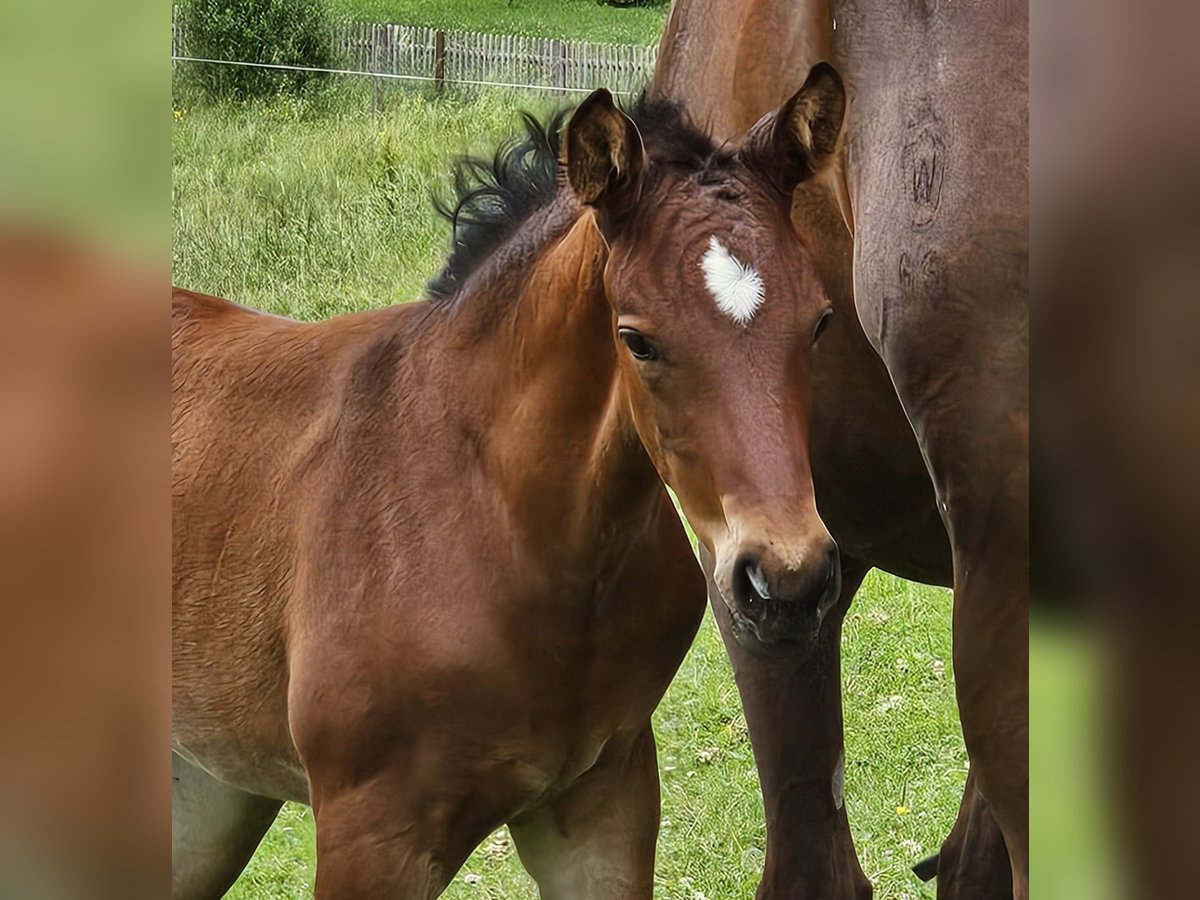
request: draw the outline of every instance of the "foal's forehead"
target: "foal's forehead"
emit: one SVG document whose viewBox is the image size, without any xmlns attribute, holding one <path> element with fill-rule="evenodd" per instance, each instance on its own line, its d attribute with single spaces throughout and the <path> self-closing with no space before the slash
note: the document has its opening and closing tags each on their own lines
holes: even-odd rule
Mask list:
<svg viewBox="0 0 1200 900">
<path fill-rule="evenodd" d="M 708 222 L 705 227 L 689 233 L 682 244 L 662 244 L 659 251 L 644 254 L 619 277 L 624 310 L 672 319 L 681 316 L 701 315 L 701 320 L 709 320 L 742 330 L 765 318 L 778 324 L 798 313 L 794 266 L 781 258 L 774 241 L 766 240 L 752 227 L 723 227 L 721 222 Z"/>
<path fill-rule="evenodd" d="M 719 191 L 694 189 L 677 196 L 677 202 L 663 204 L 655 211 L 650 227 L 659 233 L 654 239 L 646 242 L 660 267 L 674 270 L 674 276 L 689 282 L 699 280 L 721 280 L 722 273 L 755 270 L 758 280 L 787 281 L 796 264 L 796 237 L 789 221 L 781 212 L 776 201 L 749 193 L 722 195 Z"/>
<path fill-rule="evenodd" d="M 751 177 L 730 175 L 710 181 L 702 177 L 670 179 L 664 184 L 650 212 L 651 228 L 670 234 L 682 243 L 693 242 L 709 234 L 726 235 L 732 240 L 758 244 L 764 252 L 767 246 L 779 243 L 779 238 L 791 232 L 788 220 L 783 214 L 780 201 Z"/>
<path fill-rule="evenodd" d="M 777 322 L 800 312 L 805 260 L 783 204 L 765 188 L 740 177 L 708 182 L 682 177 L 659 185 L 633 240 L 627 260 L 633 264 L 618 275 L 618 286 L 623 284 L 632 304 L 646 311 L 665 305 L 664 314 L 678 315 L 690 310 L 708 310 L 706 317 L 743 330 L 765 317 Z"/>
</svg>

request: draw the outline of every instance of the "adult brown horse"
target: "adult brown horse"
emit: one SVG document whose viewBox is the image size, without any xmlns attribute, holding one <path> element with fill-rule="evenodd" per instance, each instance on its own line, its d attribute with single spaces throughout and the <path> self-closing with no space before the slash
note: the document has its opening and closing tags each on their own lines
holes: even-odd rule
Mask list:
<svg viewBox="0 0 1200 900">
<path fill-rule="evenodd" d="M 829 302 L 825 287 L 788 221 L 791 191 L 831 160 L 845 109 L 840 83 L 819 72 L 779 110 L 760 120 L 733 149 L 717 146 L 668 106 L 647 103 L 627 118 L 602 90 L 585 100 L 567 125 L 562 166 L 554 127 L 499 155 L 493 166 L 467 163 L 454 216 L 456 249 L 428 301 L 311 324 L 264 315 L 215 298 L 180 290 L 174 297 L 174 884 L 176 898 L 218 897 L 238 875 L 284 799 L 312 803 L 316 822 L 318 898 L 435 897 L 482 838 L 505 822 L 543 897 L 651 897 L 659 794 L 650 716 L 692 640 L 703 608 L 704 581 L 662 481 L 673 487 L 700 538 L 720 561 L 717 577 L 744 601 L 743 621 L 764 635 L 813 633 L 839 593 L 837 551 L 817 513 L 806 461 L 807 400 L 800 391 Z M 753 603 L 753 590 L 787 599 L 786 611 Z"/>
<path fill-rule="evenodd" d="M 977 898 L 1027 895 L 1027 664 L 1028 531 L 1027 348 L 1027 11 L 1013 4 L 749 0 L 676 0 L 662 41 L 654 92 L 676 98 L 718 135 L 732 135 L 778 101 L 781 86 L 819 60 L 832 60 L 847 77 L 854 102 L 843 165 L 798 189 L 793 217 L 824 271 L 838 312 L 812 372 L 811 463 L 820 512 L 843 551 L 843 609 L 868 566 L 955 588 L 955 672 L 971 770 L 958 820 L 939 857 L 939 895 Z M 759 896 L 841 897 L 865 894 L 841 807 L 825 786 L 840 775 L 841 723 L 837 687 L 837 620 L 831 618 L 822 656 L 785 662 L 758 658 L 724 628 L 756 750 L 768 819 L 767 866 Z M 720 622 L 725 605 L 712 598 Z"/>
</svg>

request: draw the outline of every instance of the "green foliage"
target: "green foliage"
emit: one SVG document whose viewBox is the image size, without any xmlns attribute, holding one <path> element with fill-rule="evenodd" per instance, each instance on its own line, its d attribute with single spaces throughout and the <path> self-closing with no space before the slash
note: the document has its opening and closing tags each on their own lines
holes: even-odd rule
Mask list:
<svg viewBox="0 0 1200 900">
<path fill-rule="evenodd" d="M 188 55 L 200 58 L 325 68 L 331 68 L 335 62 L 331 34 L 331 22 L 324 0 L 190 0 L 182 7 Z M 287 92 L 296 93 L 325 79 L 320 73 L 295 72 L 216 64 L 190 63 L 187 75 L 208 98 L 246 99 Z"/>
</svg>

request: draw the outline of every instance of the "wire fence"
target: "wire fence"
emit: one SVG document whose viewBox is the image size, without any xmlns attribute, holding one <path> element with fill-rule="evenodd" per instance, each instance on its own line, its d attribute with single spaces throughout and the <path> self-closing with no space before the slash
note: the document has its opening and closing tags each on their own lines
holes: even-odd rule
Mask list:
<svg viewBox="0 0 1200 900">
<path fill-rule="evenodd" d="M 656 45 L 622 45 L 446 30 L 396 24 L 342 23 L 334 26 L 331 40 L 343 68 L 323 69 L 304 66 L 196 57 L 188 53 L 186 29 L 177 6 L 172 20 L 172 59 L 177 62 L 238 66 L 363 76 L 384 80 L 430 82 L 440 87 L 447 84 L 506 87 L 562 93 L 584 93 L 603 86 L 618 94 L 634 94 L 651 80 L 657 55 Z"/>
</svg>

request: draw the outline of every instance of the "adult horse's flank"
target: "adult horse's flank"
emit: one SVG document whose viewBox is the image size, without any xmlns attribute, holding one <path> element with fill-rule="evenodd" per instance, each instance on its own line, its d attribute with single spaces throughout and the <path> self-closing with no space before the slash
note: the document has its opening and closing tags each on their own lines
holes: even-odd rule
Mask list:
<svg viewBox="0 0 1200 900">
<path fill-rule="evenodd" d="M 215 298 L 177 290 L 174 299 L 174 889 L 176 898 L 216 898 L 235 880 L 285 798 L 313 804 L 317 831 L 317 897 L 435 897 L 482 838 L 505 822 L 543 897 L 651 897 L 659 788 L 650 716 L 692 639 L 703 607 L 703 581 L 662 481 L 673 487 L 704 545 L 720 560 L 717 577 L 742 599 L 741 625 L 748 640 L 811 635 L 837 593 L 837 551 L 816 513 L 807 461 L 806 371 L 830 300 L 810 256 L 794 239 L 788 216 L 791 191 L 831 159 L 845 106 L 840 83 L 822 70 L 734 146 L 720 149 L 668 106 L 645 103 L 627 118 L 602 90 L 585 100 L 567 125 L 560 166 L 556 126 L 499 155 L 494 166 L 470 165 L 454 215 L 456 251 L 425 302 L 308 325 L 263 315 Z"/>
<path fill-rule="evenodd" d="M 1027 895 L 1027 318 L 1027 13 L 1025 5 L 862 0 L 675 0 L 662 42 L 652 93 L 673 97 L 718 137 L 733 136 L 781 99 L 780 90 L 819 60 L 833 60 L 847 78 L 854 106 L 848 121 L 845 160 L 797 190 L 793 218 L 824 274 L 837 314 L 802 390 L 812 397 L 810 458 L 819 511 L 842 550 L 844 609 L 867 568 L 877 566 L 903 576 L 955 587 L 954 659 L 960 710 L 972 766 L 959 818 L 940 855 L 939 897 L 995 898 Z M 788 662 L 754 657 L 722 618 L 724 605 L 713 589 L 713 604 L 733 661 L 760 770 L 768 825 L 767 861 L 759 897 L 850 897 L 868 895 L 833 782 L 840 785 L 841 744 L 836 615 L 827 620 L 820 653 Z"/>
</svg>

